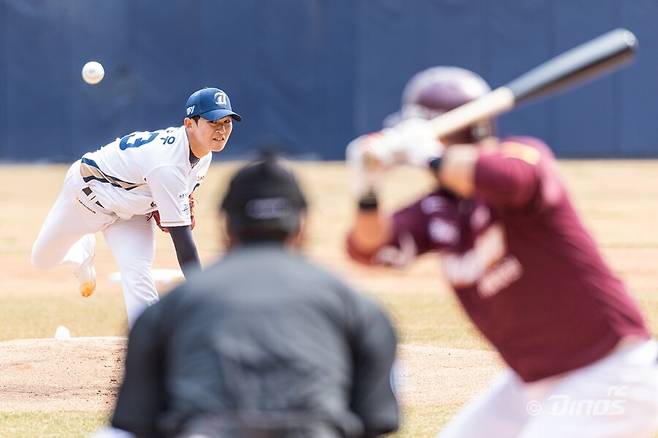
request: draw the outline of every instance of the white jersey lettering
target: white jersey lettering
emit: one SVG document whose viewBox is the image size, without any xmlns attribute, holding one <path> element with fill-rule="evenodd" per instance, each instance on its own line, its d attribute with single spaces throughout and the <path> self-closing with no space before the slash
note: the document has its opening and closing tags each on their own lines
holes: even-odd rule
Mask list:
<svg viewBox="0 0 658 438">
<path fill-rule="evenodd" d="M 444 271 L 449 282 L 455 287 L 467 287 L 478 283 L 478 291 L 484 296 L 491 296 L 521 277 L 523 269 L 521 265 L 515 257 L 508 254 L 505 242 L 504 231 L 500 225 L 493 225 L 478 237 L 472 249 L 461 254 L 445 254 L 442 258 Z"/>
<path fill-rule="evenodd" d="M 211 154 L 205 155 L 193 168 L 190 164 L 189 159 L 190 150 L 185 128 L 181 126 L 152 132 L 144 131 L 135 132 L 117 139 L 96 151 L 85 154 L 81 161 L 81 174 L 85 182 L 93 189 L 102 205 L 126 220 L 134 215 L 146 214 L 154 210 L 156 205 L 160 213 L 162 226 L 176 226 L 189 225 L 191 222 L 188 197 L 207 172 L 211 161 Z"/>
</svg>

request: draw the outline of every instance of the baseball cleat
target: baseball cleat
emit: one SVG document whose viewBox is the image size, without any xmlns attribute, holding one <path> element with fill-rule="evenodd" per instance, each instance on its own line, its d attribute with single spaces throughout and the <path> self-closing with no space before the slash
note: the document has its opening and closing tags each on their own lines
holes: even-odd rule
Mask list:
<svg viewBox="0 0 658 438">
<path fill-rule="evenodd" d="M 78 267 L 74 273 L 79 282 L 79 288 L 80 294 L 84 297 L 88 297 L 92 295 L 96 287 L 96 274 L 95 269 L 93 265 L 93 257 Z"/>
<path fill-rule="evenodd" d="M 88 282 L 83 284 L 80 288 L 80 292 L 83 297 L 88 297 L 93 294 L 96 285 L 95 282 Z"/>
<path fill-rule="evenodd" d="M 75 269 L 74 274 L 78 280 L 80 294 L 84 297 L 88 297 L 92 295 L 96 287 L 96 273 L 94 265 L 95 245 L 95 238 L 92 234 L 81 242 L 85 247 L 87 255 L 86 259 L 81 264 L 78 268 Z"/>
</svg>

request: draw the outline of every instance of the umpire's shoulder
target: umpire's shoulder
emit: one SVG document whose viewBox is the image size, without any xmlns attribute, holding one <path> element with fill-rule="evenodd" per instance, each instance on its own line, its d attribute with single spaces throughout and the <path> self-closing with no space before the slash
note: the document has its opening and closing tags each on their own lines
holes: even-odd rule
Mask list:
<svg viewBox="0 0 658 438">
<path fill-rule="evenodd" d="M 307 262 L 311 269 L 314 269 L 318 276 L 331 285 L 334 292 L 345 305 L 346 311 L 351 319 L 363 321 L 376 319 L 390 321 L 391 319 L 385 306 L 377 297 L 363 290 L 352 285 L 337 274 L 325 268 L 311 262 Z"/>
<path fill-rule="evenodd" d="M 292 256 L 296 258 L 298 263 L 306 270 L 310 277 L 313 277 L 332 287 L 337 293 L 346 297 L 355 297 L 360 298 L 361 294 L 357 292 L 354 288 L 337 273 L 332 271 L 328 268 L 324 267 L 300 254 L 293 254 Z"/>
</svg>

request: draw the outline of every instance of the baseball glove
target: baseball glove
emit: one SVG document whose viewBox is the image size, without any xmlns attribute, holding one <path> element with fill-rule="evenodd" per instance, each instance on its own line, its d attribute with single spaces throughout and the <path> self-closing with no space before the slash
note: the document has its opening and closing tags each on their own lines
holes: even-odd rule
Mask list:
<svg viewBox="0 0 658 438">
<path fill-rule="evenodd" d="M 160 215 L 158 210 L 155 210 L 147 215 L 147 221 L 153 219 L 158 227 L 165 233 L 169 233 L 168 228 L 161 225 Z M 195 207 L 196 202 L 193 194 L 190 194 L 189 199 L 190 212 L 191 222 L 191 229 L 193 230 L 195 226 L 195 213 L 194 215 Z"/>
</svg>

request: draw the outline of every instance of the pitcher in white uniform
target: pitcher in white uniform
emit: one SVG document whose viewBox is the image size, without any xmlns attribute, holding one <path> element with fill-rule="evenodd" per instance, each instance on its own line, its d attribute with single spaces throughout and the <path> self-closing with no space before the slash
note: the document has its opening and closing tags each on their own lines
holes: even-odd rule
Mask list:
<svg viewBox="0 0 658 438">
<path fill-rule="evenodd" d="M 191 230 L 193 226 L 191 195 L 207 173 L 213 153 L 223 150 L 231 134 L 233 120 L 241 121 L 241 116 L 233 112 L 228 95 L 218 88 L 205 88 L 195 92 L 188 98 L 182 126 L 147 132 L 134 132 L 117 139 L 95 151 L 87 153 L 69 168 L 62 189 L 44 222 L 32 249 L 32 265 L 39 269 L 48 269 L 61 264 L 72 265 L 79 282 L 81 296 L 88 297 L 94 292 L 96 285 L 94 262 L 96 232 L 102 232 L 118 265 L 121 276 L 129 327 L 144 308 L 159 299 L 151 273 L 155 247 L 154 223 L 169 232 L 173 241 L 179 263 L 185 276 L 201 266 Z"/>
</svg>

